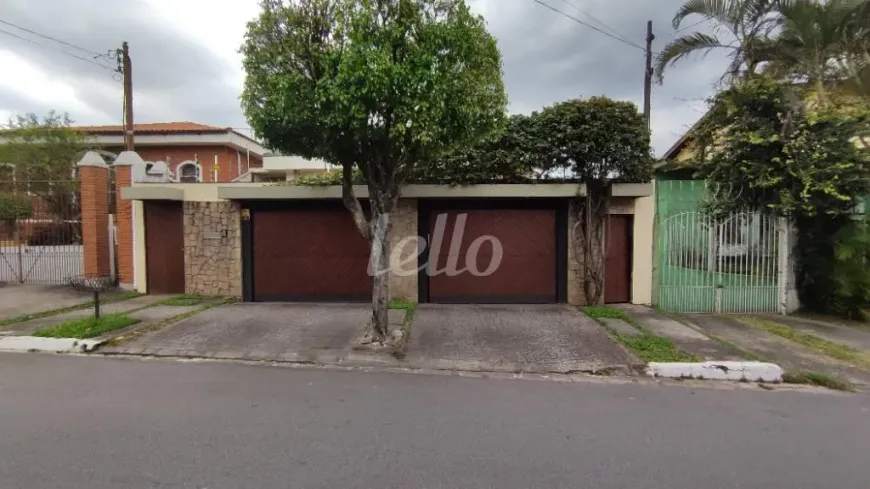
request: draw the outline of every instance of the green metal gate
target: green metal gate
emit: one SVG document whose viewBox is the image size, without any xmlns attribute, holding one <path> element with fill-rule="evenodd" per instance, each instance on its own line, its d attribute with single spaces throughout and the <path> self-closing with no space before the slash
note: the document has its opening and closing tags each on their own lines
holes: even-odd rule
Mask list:
<svg viewBox="0 0 870 489">
<path fill-rule="evenodd" d="M 724 218 L 715 218 L 700 212 L 678 212 L 660 219 L 658 229 L 659 235 L 658 306 L 664 310 L 674 312 L 740 313 L 779 312 L 783 280 L 780 270 L 780 234 L 782 230 L 776 218 L 758 213 L 735 214 Z"/>
</svg>

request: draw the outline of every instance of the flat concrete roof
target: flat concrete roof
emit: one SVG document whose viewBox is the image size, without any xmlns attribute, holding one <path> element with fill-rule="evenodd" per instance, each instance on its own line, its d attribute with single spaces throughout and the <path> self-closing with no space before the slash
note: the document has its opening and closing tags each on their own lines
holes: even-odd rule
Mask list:
<svg viewBox="0 0 870 489">
<path fill-rule="evenodd" d="M 126 200 L 161 200 L 184 201 L 184 190 L 181 188 L 173 188 L 168 185 L 154 185 L 151 184 L 142 186 L 123 187 L 121 190 L 121 197 Z"/>
<path fill-rule="evenodd" d="M 585 186 L 565 183 L 551 184 L 493 184 L 458 186 L 434 185 L 409 185 L 402 188 L 401 198 L 561 198 L 585 195 Z M 261 187 L 239 187 L 232 185 L 223 185 L 218 187 L 218 197 L 227 200 L 322 199 L 341 199 L 342 191 L 341 186 L 310 186 L 268 185 Z M 613 191 L 613 197 L 645 197 L 653 194 L 653 183 L 642 184 L 615 184 Z M 367 187 L 356 185 L 353 190 L 358 198 L 369 197 Z"/>
<path fill-rule="evenodd" d="M 341 186 L 305 186 L 279 185 L 265 183 L 169 184 L 144 184 L 122 189 L 122 198 L 132 200 L 277 200 L 340 199 L 342 194 Z M 435 185 L 410 185 L 403 187 L 401 197 L 415 199 L 454 198 L 566 198 L 585 195 L 585 186 L 572 183 L 494 184 L 459 186 Z M 653 195 L 654 188 L 652 183 L 631 184 L 614 184 L 613 189 L 613 197 L 644 197 Z M 353 188 L 356 196 L 363 199 L 368 198 L 369 194 L 366 186 L 358 185 Z"/>
</svg>

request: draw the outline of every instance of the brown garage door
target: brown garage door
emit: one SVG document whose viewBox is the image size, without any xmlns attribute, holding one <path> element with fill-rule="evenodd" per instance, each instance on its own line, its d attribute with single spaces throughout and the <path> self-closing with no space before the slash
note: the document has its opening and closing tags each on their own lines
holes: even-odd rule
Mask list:
<svg viewBox="0 0 870 489">
<path fill-rule="evenodd" d="M 253 213 L 252 224 L 253 297 L 255 301 L 367 301 L 371 299 L 372 281 L 368 274 L 369 245 L 356 229 L 348 211 L 342 208 L 325 209 L 281 209 L 257 210 Z"/>
<path fill-rule="evenodd" d="M 466 210 L 432 211 L 429 216 L 429 234 L 435 233 L 437 216 L 442 214 L 447 216 L 443 239 L 439 250 L 430 250 L 430 268 L 436 264 L 438 270 L 442 270 L 451 262 L 455 262 L 457 271 L 465 270 L 458 274 L 444 273 L 428 274 L 428 298 L 430 302 L 441 303 L 548 303 L 557 302 L 556 249 L 556 211 L 552 209 L 471 209 Z M 468 251 L 474 241 L 480 237 L 489 235 L 497 239 L 503 250 L 502 262 L 489 276 L 478 276 L 471 272 L 485 272 L 493 259 L 493 244 L 485 241 L 476 254 L 476 264 Z M 460 247 L 451 251 L 451 243 L 457 230 L 455 225 L 460 214 L 467 215 Z"/>
<path fill-rule="evenodd" d="M 605 291 L 605 303 L 626 303 L 631 301 L 631 231 L 633 220 L 631 215 L 609 215 L 608 222 Z"/>
<path fill-rule="evenodd" d="M 170 201 L 145 201 L 144 206 L 145 234 L 146 247 L 147 291 L 151 294 L 180 294 L 185 292 L 184 248 L 182 203 Z"/>
</svg>

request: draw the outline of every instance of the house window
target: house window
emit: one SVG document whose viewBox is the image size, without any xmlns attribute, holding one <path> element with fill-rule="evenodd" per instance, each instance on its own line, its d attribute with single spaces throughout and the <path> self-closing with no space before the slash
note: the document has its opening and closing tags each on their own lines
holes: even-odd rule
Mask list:
<svg viewBox="0 0 870 489">
<path fill-rule="evenodd" d="M 192 162 L 184 162 L 178 166 L 178 181 L 181 183 L 197 183 L 201 181 L 201 170 L 199 164 Z"/>
</svg>

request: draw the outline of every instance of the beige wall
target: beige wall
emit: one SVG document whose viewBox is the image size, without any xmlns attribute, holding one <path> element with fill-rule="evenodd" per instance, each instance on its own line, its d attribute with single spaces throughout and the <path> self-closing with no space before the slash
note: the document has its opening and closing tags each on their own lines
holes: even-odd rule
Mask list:
<svg viewBox="0 0 870 489">
<path fill-rule="evenodd" d="M 134 286 L 136 291 L 143 294 L 147 292 L 147 269 L 145 239 L 144 206 L 142 201 L 134 201 L 132 208 L 133 230 L 134 280 Z"/>
<path fill-rule="evenodd" d="M 654 224 L 655 216 L 655 197 L 644 197 L 635 199 L 634 206 L 633 250 L 632 265 L 632 304 L 650 305 L 652 301 L 653 275 Z"/>
<path fill-rule="evenodd" d="M 184 202 L 184 244 L 185 266 L 185 288 L 187 294 L 226 296 L 241 296 L 242 273 L 241 256 L 241 237 L 239 204 L 232 202 L 189 202 Z"/>
</svg>

